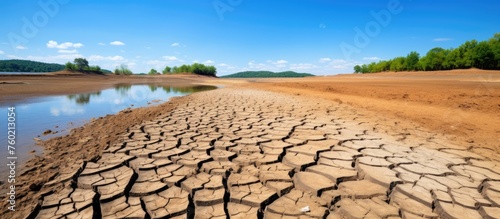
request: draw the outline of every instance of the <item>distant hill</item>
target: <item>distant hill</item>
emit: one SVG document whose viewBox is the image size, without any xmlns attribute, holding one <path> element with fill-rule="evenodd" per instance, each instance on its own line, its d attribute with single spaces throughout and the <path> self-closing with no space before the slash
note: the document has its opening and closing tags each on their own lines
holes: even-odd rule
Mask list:
<svg viewBox="0 0 500 219">
<path fill-rule="evenodd" d="M 292 71 L 277 72 L 265 71 L 243 71 L 245 72 L 241 72 L 229 75 L 223 76 L 220 77 L 223 78 L 270 78 L 289 77 L 304 77 L 315 76 L 315 75 L 307 73 L 299 73 Z"/>
<path fill-rule="evenodd" d="M 105 74 L 113 74 L 113 72 L 109 70 L 105 69 L 101 69 L 101 73 L 102 72 Z"/>
<path fill-rule="evenodd" d="M 52 63 L 47 63 L 25 60 L 0 60 L 0 72 L 52 72 L 64 70 L 64 65 Z"/>
<path fill-rule="evenodd" d="M 15 59 L 11 60 L 0 60 L 0 72 L 54 72 L 61 71 L 65 69 L 65 66 L 60 64 L 52 63 L 48 63 L 26 60 L 18 60 Z M 112 72 L 110 70 L 104 69 L 99 70 L 105 74 L 111 74 Z"/>
</svg>

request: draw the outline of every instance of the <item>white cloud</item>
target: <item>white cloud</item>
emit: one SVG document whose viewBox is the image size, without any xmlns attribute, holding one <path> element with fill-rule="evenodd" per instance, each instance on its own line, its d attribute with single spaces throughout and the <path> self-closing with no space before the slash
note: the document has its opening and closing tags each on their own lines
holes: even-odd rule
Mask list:
<svg viewBox="0 0 500 219">
<path fill-rule="evenodd" d="M 69 53 L 70 54 L 77 53 L 79 52 L 75 49 L 71 50 L 58 50 L 58 53 L 63 53 L 68 54 Z"/>
<path fill-rule="evenodd" d="M 4 51 L 0 50 L 0 55 L 5 54 Z"/>
<path fill-rule="evenodd" d="M 147 63 L 145 64 L 149 65 L 153 65 L 157 66 L 164 65 L 162 64 L 166 62 L 163 61 L 157 60 L 150 60 L 145 62 Z"/>
<path fill-rule="evenodd" d="M 174 43 L 170 45 L 173 47 L 177 47 L 181 45 L 178 43 Z"/>
<path fill-rule="evenodd" d="M 84 108 L 80 107 L 77 106 L 77 107 L 69 105 L 70 104 L 64 104 L 64 105 L 58 108 L 54 107 L 51 107 L 50 111 L 53 116 L 65 115 L 69 116 L 77 114 L 81 114 L 85 113 L 85 112 Z"/>
<path fill-rule="evenodd" d="M 288 61 L 284 60 L 279 60 L 275 61 L 271 60 L 268 60 L 264 63 L 258 63 L 253 60 L 252 60 L 247 63 L 248 67 L 247 68 L 243 68 L 242 71 L 251 70 L 257 70 L 276 71 L 284 71 L 288 63 Z"/>
<path fill-rule="evenodd" d="M 269 66 L 265 64 L 261 63 L 257 63 L 253 60 L 248 63 L 248 67 L 251 69 L 262 70 L 269 70 Z"/>
<path fill-rule="evenodd" d="M 215 62 L 211 60 L 208 60 L 204 62 L 204 64 L 211 65 L 213 65 Z"/>
<path fill-rule="evenodd" d="M 109 58 L 111 59 L 109 60 L 114 61 L 121 61 L 126 60 L 121 56 L 114 56 Z"/>
<path fill-rule="evenodd" d="M 24 58 L 14 55 L 7 55 L 8 58 L 13 59 L 22 59 Z"/>
<path fill-rule="evenodd" d="M 273 65 L 277 68 L 283 68 L 287 66 L 285 65 L 289 62 L 285 60 L 279 60 L 275 61 L 271 60 L 267 60 L 267 63 L 269 63 Z"/>
<path fill-rule="evenodd" d="M 433 39 L 434 42 L 438 42 L 449 41 L 454 40 L 451 38 L 437 38 Z"/>
<path fill-rule="evenodd" d="M 175 56 L 163 56 L 162 59 L 149 60 L 142 62 L 146 64 L 148 69 L 152 67 L 156 69 L 162 69 L 166 66 L 168 65 L 172 65 L 172 63 L 181 63 L 185 61 L 178 58 Z"/>
<path fill-rule="evenodd" d="M 232 73 L 236 73 L 237 72 L 249 70 L 248 68 L 239 68 L 236 66 L 231 65 L 226 63 L 221 63 L 216 65 L 218 74 L 220 75 L 224 75 Z"/>
<path fill-rule="evenodd" d="M 325 58 L 320 58 L 319 61 L 320 63 L 324 63 L 332 61 L 331 60 L 331 59 L 327 57 Z"/>
<path fill-rule="evenodd" d="M 98 55 L 92 55 L 87 59 L 90 61 L 125 61 L 125 58 L 121 56 L 106 56 L 106 57 Z"/>
<path fill-rule="evenodd" d="M 80 58 L 84 57 L 80 54 L 74 54 L 68 53 L 70 54 L 63 54 L 52 56 L 29 56 L 21 59 L 24 59 L 36 61 L 52 63 L 64 63 L 69 61 L 73 61 L 76 58 Z"/>
<path fill-rule="evenodd" d="M 79 43 L 66 42 L 59 44 L 55 41 L 51 40 L 46 44 L 47 46 L 47 48 L 54 48 L 62 50 L 65 50 L 71 48 L 79 48 L 83 47 L 83 44 Z"/>
<path fill-rule="evenodd" d="M 363 60 L 376 61 L 381 59 L 382 58 L 376 57 L 364 57 Z"/>
<path fill-rule="evenodd" d="M 335 59 L 329 64 L 343 64 L 347 63 L 347 61 L 343 59 Z"/>
<path fill-rule="evenodd" d="M 147 70 L 141 70 L 144 71 L 149 71 L 150 68 L 160 69 L 164 69 L 166 67 L 164 66 L 170 65 L 170 63 L 169 61 L 159 60 L 149 60 L 144 62 L 147 66 Z M 144 65 L 141 66 L 145 67 Z"/>
<path fill-rule="evenodd" d="M 350 72 L 355 65 L 359 63 L 342 59 L 334 59 L 330 62 L 329 62 L 325 68 L 326 69 L 328 69 L 332 71 L 345 73 Z M 371 58 L 373 58 L 372 56 Z"/>
<path fill-rule="evenodd" d="M 19 45 L 15 47 L 16 49 L 21 50 L 25 50 L 28 48 L 21 45 Z"/>
<path fill-rule="evenodd" d="M 163 56 L 164 59 L 168 61 L 175 61 L 179 60 L 177 57 L 173 56 Z"/>
<path fill-rule="evenodd" d="M 107 45 L 106 44 L 101 42 L 99 43 L 98 44 L 98 45 L 103 46 Z"/>
<path fill-rule="evenodd" d="M 119 41 L 114 41 L 109 43 L 111 44 L 109 45 L 120 46 L 124 46 L 125 44 L 123 42 Z"/>
<path fill-rule="evenodd" d="M 336 69 L 348 69 L 350 68 L 346 65 L 332 65 L 331 68 Z"/>
<path fill-rule="evenodd" d="M 238 69 L 236 68 L 238 67 L 234 66 L 224 63 L 220 63 L 222 64 L 218 64 L 217 67 L 222 68 L 226 70 L 231 70 Z"/>
<path fill-rule="evenodd" d="M 290 67 L 291 70 L 300 71 L 310 70 L 319 67 L 313 64 L 307 63 L 299 63 L 297 64 L 291 64 Z"/>
<path fill-rule="evenodd" d="M 275 62 L 277 63 L 275 64 L 286 64 L 289 62 L 285 60 L 279 60 Z"/>
</svg>

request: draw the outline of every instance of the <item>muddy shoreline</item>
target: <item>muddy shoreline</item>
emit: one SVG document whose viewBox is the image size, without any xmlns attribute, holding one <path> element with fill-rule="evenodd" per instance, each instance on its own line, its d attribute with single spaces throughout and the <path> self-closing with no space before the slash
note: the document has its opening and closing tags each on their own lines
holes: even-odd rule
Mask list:
<svg viewBox="0 0 500 219">
<path fill-rule="evenodd" d="M 0 105 L 12 104 L 39 97 L 60 95 L 77 94 L 81 93 L 94 92 L 122 84 L 134 85 L 147 84 L 182 87 L 205 82 L 207 77 L 182 75 L 176 76 L 127 76 L 105 75 L 73 75 L 69 76 L 65 75 L 40 75 L 34 76 L 16 75 L 0 76 Z"/>
</svg>

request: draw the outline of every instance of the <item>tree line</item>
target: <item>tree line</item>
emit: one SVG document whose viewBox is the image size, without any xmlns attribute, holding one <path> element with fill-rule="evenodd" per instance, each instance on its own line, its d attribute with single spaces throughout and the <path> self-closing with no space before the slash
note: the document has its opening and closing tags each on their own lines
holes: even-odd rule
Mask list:
<svg viewBox="0 0 500 219">
<path fill-rule="evenodd" d="M 127 65 L 123 64 L 122 64 L 116 68 L 113 73 L 116 75 L 132 75 L 133 73 L 128 67 Z"/>
<path fill-rule="evenodd" d="M 170 67 L 171 66 L 166 66 L 162 72 L 164 74 L 172 74 L 189 73 L 208 76 L 216 76 L 217 71 L 216 67 L 212 66 L 208 66 L 203 64 L 197 63 L 195 63 L 191 65 L 187 65 L 185 64 L 180 66 L 176 66 Z M 158 74 L 157 70 L 152 69 L 149 73 L 150 74 Z"/>
<path fill-rule="evenodd" d="M 27 60 L 20 60 L 15 59 L 11 60 L 0 60 L 0 72 L 51 72 L 60 71 L 64 69 L 64 66 L 60 64 L 48 63 L 39 62 Z"/>
<path fill-rule="evenodd" d="M 354 73 L 374 73 L 388 71 L 426 71 L 445 70 L 462 69 L 475 68 L 493 70 L 500 70 L 500 33 L 496 33 L 490 40 L 479 42 L 475 40 L 468 41 L 464 43 L 457 48 L 453 49 L 445 49 L 438 47 L 434 48 L 427 52 L 425 56 L 420 57 L 420 54 L 414 51 L 403 57 L 397 57 L 390 60 L 375 62 L 368 64 L 358 65 L 354 66 Z"/>
<path fill-rule="evenodd" d="M 84 58 L 75 58 L 73 62 L 74 63 L 68 62 L 65 65 L 65 70 L 72 71 L 76 71 L 90 73 L 104 74 L 105 73 L 98 65 L 92 66 L 90 66 L 88 60 L 87 60 Z"/>
<path fill-rule="evenodd" d="M 90 63 L 84 58 L 75 58 L 73 62 L 74 63 L 68 62 L 65 65 L 65 70 L 72 71 L 76 71 L 90 73 L 105 74 L 109 74 L 113 73 L 117 75 L 130 75 L 133 73 L 132 72 L 127 66 L 123 64 L 118 67 L 112 72 L 109 70 L 103 69 L 102 70 L 100 66 L 96 65 L 93 66 L 88 64 Z"/>
</svg>

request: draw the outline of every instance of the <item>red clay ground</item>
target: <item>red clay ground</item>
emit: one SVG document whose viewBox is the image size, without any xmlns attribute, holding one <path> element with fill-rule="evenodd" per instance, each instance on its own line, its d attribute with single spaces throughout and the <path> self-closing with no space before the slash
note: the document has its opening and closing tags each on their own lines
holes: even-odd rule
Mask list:
<svg viewBox="0 0 500 219">
<path fill-rule="evenodd" d="M 447 134 L 459 138 L 476 146 L 483 146 L 500 149 L 500 71 L 488 71 L 473 69 L 469 70 L 442 71 L 438 72 L 413 72 L 383 73 L 363 75 L 342 75 L 330 77 L 317 77 L 298 79 L 277 79 L 269 80 L 259 79 L 253 80 L 261 83 L 247 85 L 274 91 L 306 96 L 312 98 L 320 98 L 344 103 L 373 112 L 375 116 L 389 117 L 397 119 L 393 122 L 400 122 L 411 121 L 436 133 Z"/>
</svg>

